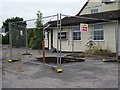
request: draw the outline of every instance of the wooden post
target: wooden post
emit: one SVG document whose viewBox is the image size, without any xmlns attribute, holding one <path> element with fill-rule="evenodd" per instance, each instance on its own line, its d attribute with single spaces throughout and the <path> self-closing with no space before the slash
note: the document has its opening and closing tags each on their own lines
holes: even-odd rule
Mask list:
<svg viewBox="0 0 120 90">
<path fill-rule="evenodd" d="M 42 43 L 42 47 L 43 59 L 43 63 L 45 63 L 45 47 L 44 36 L 43 37 Z"/>
</svg>

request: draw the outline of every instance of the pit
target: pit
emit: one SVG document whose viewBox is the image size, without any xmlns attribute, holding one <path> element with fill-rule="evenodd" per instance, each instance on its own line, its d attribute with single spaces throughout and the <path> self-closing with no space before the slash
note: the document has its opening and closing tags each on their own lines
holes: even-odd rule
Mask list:
<svg viewBox="0 0 120 90">
<path fill-rule="evenodd" d="M 70 57 L 61 57 L 61 64 L 71 63 L 78 62 L 84 62 L 86 60 L 84 58 L 80 58 Z M 45 57 L 45 63 L 50 64 L 52 63 L 57 64 L 57 57 Z M 44 58 L 40 57 L 35 58 L 38 59 L 36 60 L 42 62 L 42 59 Z M 58 57 L 59 59 L 60 61 L 60 57 Z"/>
</svg>

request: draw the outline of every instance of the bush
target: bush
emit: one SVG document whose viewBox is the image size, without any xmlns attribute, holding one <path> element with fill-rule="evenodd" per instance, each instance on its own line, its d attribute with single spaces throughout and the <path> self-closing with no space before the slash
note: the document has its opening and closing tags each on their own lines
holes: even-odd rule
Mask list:
<svg viewBox="0 0 120 90">
<path fill-rule="evenodd" d="M 99 49 L 94 48 L 92 49 L 86 50 L 85 53 L 86 56 L 102 56 L 113 57 L 114 56 L 112 52 L 110 50 L 106 49 L 103 49 L 99 48 L 101 49 L 97 48 Z"/>
<path fill-rule="evenodd" d="M 28 40 L 30 48 L 35 49 L 41 49 L 42 43 L 42 36 L 43 38 L 42 28 L 40 27 L 43 27 L 42 18 L 42 14 L 39 10 L 38 13 L 35 15 L 37 15 L 37 19 L 35 23 L 36 24 L 36 28 L 32 31 L 31 30 L 30 35 L 28 39 L 29 41 Z"/>
<path fill-rule="evenodd" d="M 30 37 L 29 42 L 29 47 L 33 49 L 41 49 L 42 45 L 42 32 L 39 30 L 35 29 L 34 31 L 33 29 L 33 35 Z"/>
<path fill-rule="evenodd" d="M 7 34 L 6 36 L 2 36 L 2 44 L 9 44 L 9 35 Z"/>
<path fill-rule="evenodd" d="M 97 50 L 96 50 L 94 54 L 96 55 L 103 56 L 110 56 L 111 53 L 112 55 L 112 52 L 110 50 L 106 49 L 99 49 Z"/>
<path fill-rule="evenodd" d="M 37 41 L 36 37 L 31 37 L 29 45 L 30 48 L 35 49 L 41 49 L 42 44 L 41 46 L 41 40 L 39 38 Z"/>
</svg>

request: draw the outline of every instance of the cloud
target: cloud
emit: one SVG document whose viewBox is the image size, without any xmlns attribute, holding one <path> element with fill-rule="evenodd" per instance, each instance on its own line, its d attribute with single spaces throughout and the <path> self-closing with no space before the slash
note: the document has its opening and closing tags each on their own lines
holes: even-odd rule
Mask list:
<svg viewBox="0 0 120 90">
<path fill-rule="evenodd" d="M 2 0 L 2 2 L 44 2 L 49 3 L 53 2 L 51 3 L 55 2 L 59 3 L 62 2 L 66 3 L 67 2 L 71 3 L 78 2 L 84 2 L 88 0 Z"/>
<path fill-rule="evenodd" d="M 7 19 L 7 18 L 16 17 L 16 16 L 24 18 L 24 20 L 34 18 L 36 18 L 36 14 L 39 9 L 43 14 L 43 16 L 47 16 L 59 13 L 67 14 L 72 15 L 76 15 L 84 4 L 85 2 L 86 1 L 82 2 L 84 0 L 63 0 L 65 1 L 61 0 L 2 0 L 2 4 L 0 4 L 2 8 L 2 14 L 0 18 L 0 26 L 3 24 L 1 23 Z"/>
</svg>

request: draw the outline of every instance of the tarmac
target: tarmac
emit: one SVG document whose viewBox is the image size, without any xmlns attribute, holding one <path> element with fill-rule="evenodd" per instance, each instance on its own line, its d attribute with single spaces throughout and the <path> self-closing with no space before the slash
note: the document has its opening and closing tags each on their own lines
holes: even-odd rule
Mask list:
<svg viewBox="0 0 120 90">
<path fill-rule="evenodd" d="M 53 70 L 52 69 L 51 67 L 39 62 L 33 63 L 36 57 L 40 56 L 41 52 L 42 51 L 31 50 L 31 51 L 33 55 L 31 56 L 26 56 L 18 55 L 26 51 L 23 49 L 14 49 L 14 52 L 16 52 L 14 56 L 16 56 L 16 55 L 20 58 L 21 56 L 21 61 L 10 63 L 7 62 L 9 58 L 8 52 L 9 54 L 9 50 L 8 48 L 4 48 L 2 53 L 3 55 L 3 66 L 2 87 L 5 88 L 118 88 L 118 70 L 119 64 L 116 62 L 102 62 L 102 60 L 98 60 L 93 58 L 87 58 L 86 57 L 85 62 L 80 62 L 74 63 L 62 64 L 63 73 L 58 73 Z M 56 53 L 52 53 L 46 52 L 46 55 L 51 56 L 56 56 Z M 53 65 L 55 64 L 50 64 Z M 62 55 L 64 55 L 63 53 Z"/>
<path fill-rule="evenodd" d="M 2 62 L 0 60 L 0 90 L 2 89 Z"/>
<path fill-rule="evenodd" d="M 2 45 L 0 41 L 0 90 L 2 89 Z M 0 40 L 1 41 L 1 40 Z"/>
</svg>

